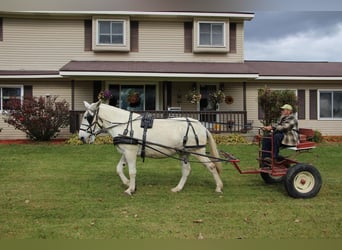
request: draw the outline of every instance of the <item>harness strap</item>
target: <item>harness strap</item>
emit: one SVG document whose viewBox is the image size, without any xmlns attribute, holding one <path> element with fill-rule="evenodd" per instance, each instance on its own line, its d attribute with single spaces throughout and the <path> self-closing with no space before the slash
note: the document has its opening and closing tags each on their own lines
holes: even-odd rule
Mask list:
<svg viewBox="0 0 342 250">
<path fill-rule="evenodd" d="M 195 137 L 197 147 L 198 145 L 199 147 L 199 140 L 195 130 L 193 126 L 191 121 L 190 121 L 188 117 L 187 116 L 186 120 L 188 124 L 187 130 L 185 136 L 183 138 L 183 145 L 184 147 L 188 147 L 190 146 L 186 146 L 186 144 L 188 140 L 188 135 L 190 127 L 191 127 L 193 133 Z"/>
<path fill-rule="evenodd" d="M 133 121 L 132 118 L 133 112 L 131 111 L 129 115 L 129 117 L 126 128 L 123 133 L 123 135 L 127 135 L 128 134 L 128 130 L 129 124 L 131 128 L 130 133 L 130 137 L 133 137 L 134 133 L 132 125 Z"/>
<path fill-rule="evenodd" d="M 191 161 L 186 159 L 185 155 L 190 155 L 190 154 L 202 156 L 206 156 L 207 158 L 211 159 L 212 162 L 220 162 L 222 161 L 229 162 L 229 160 L 216 157 L 209 155 L 204 155 L 199 153 L 187 151 L 186 148 L 193 148 L 197 148 L 206 147 L 206 145 L 191 146 L 187 146 L 187 147 L 183 149 L 178 149 L 164 145 L 157 143 L 149 142 L 147 141 L 145 146 L 161 154 L 171 158 L 185 162 L 185 163 L 190 162 L 204 163 L 205 162 L 197 161 Z M 121 135 L 119 135 L 113 138 L 114 146 L 118 144 L 131 144 L 135 145 L 139 144 L 140 145 L 142 144 L 142 140 L 136 138 L 132 138 L 127 136 Z M 178 158 L 180 157 L 174 157 L 173 155 L 165 153 L 158 149 L 152 146 L 154 146 L 173 150 L 177 153 L 183 156 L 184 157 Z"/>
</svg>

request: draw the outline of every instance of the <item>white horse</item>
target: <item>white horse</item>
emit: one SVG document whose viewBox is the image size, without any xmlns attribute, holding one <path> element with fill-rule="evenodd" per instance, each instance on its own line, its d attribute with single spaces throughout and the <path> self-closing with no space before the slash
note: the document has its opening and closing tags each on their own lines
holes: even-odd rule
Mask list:
<svg viewBox="0 0 342 250">
<path fill-rule="evenodd" d="M 135 191 L 136 169 L 136 162 L 137 156 L 144 150 L 144 156 L 154 158 L 168 157 L 177 154 L 182 160 L 182 176 L 177 186 L 171 189 L 174 193 L 182 190 L 186 182 L 188 176 L 191 170 L 188 158 L 192 153 L 199 162 L 203 163 L 212 174 L 216 183 L 216 192 L 222 192 L 223 184 L 219 175 L 221 167 L 221 162 L 217 160 L 219 156 L 216 144 L 210 132 L 197 120 L 186 118 L 154 119 L 152 128 L 145 130 L 141 126 L 142 115 L 134 113 L 98 102 L 91 104 L 84 102 L 86 108 L 79 131 L 79 137 L 83 142 L 87 141 L 91 143 L 95 140 L 95 136 L 104 130 L 112 136 L 116 145 L 118 151 L 122 156 L 116 168 L 118 174 L 124 184 L 129 187 L 124 192 L 130 195 Z M 211 157 L 206 157 L 206 144 L 209 143 L 211 153 Z M 128 165 L 129 179 L 123 174 L 123 169 L 126 164 Z M 146 144 L 144 137 L 146 138 Z"/>
</svg>

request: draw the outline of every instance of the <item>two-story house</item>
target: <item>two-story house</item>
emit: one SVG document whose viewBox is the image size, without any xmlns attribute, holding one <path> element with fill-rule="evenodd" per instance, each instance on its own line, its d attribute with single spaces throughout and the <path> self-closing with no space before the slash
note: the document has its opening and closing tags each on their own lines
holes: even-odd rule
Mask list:
<svg viewBox="0 0 342 250">
<path fill-rule="evenodd" d="M 191 116 L 200 120 L 209 128 L 225 132 L 242 132 L 252 123 L 257 126 L 260 118 L 257 100 L 258 90 L 266 85 L 274 89 L 291 89 L 297 93 L 299 102 L 298 117 L 301 126 L 320 130 L 324 135 L 342 135 L 342 63 L 314 62 L 284 62 L 244 61 L 244 22 L 252 20 L 254 15 L 250 13 L 159 12 L 144 12 L 110 11 L 102 12 L 80 11 L 4 12 L 0 12 L 0 113 L 6 100 L 14 97 L 22 99 L 29 96 L 46 96 L 55 95 L 69 102 L 72 116 L 70 128 L 63 130 L 60 136 L 65 137 L 76 131 L 79 125 L 79 113 L 84 111 L 83 101 L 97 101 L 98 93 L 103 90 L 110 90 L 112 94 L 109 104 L 125 109 L 130 109 L 137 112 L 152 111 L 159 117 L 182 115 Z M 0 119 L 0 139 L 16 139 L 25 138 L 24 134 L 10 127 Z M 210 98 L 217 90 L 222 90 L 227 97 L 220 105 L 214 105 Z M 188 96 L 195 92 L 201 94 L 200 102 L 192 103 Z M 133 106 L 130 102 L 131 95 L 136 95 L 138 100 Z"/>
</svg>

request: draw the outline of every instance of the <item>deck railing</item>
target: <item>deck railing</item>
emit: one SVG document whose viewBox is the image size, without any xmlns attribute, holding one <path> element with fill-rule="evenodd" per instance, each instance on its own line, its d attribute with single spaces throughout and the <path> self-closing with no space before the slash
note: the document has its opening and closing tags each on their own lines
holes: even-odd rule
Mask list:
<svg viewBox="0 0 342 250">
<path fill-rule="evenodd" d="M 152 114 L 155 119 L 170 118 L 181 117 L 187 117 L 196 119 L 200 121 L 207 128 L 212 132 L 217 133 L 244 133 L 252 128 L 252 121 L 247 120 L 247 115 L 246 111 L 166 111 L 154 111 L 144 111 L 140 113 L 148 112 Z M 70 131 L 74 133 L 79 130 L 81 118 L 84 111 L 71 111 L 70 127 Z"/>
</svg>

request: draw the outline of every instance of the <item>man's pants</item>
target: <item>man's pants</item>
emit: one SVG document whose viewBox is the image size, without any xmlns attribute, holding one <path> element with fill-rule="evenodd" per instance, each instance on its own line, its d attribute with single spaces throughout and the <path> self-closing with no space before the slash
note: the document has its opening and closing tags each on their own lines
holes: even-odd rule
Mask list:
<svg viewBox="0 0 342 250">
<path fill-rule="evenodd" d="M 273 135 L 273 157 L 276 159 L 278 157 L 279 153 L 279 151 L 284 135 L 282 132 L 275 132 Z M 272 139 L 271 135 L 262 138 L 262 158 L 269 157 L 271 157 L 271 152 L 264 152 L 265 150 L 267 151 L 271 151 L 272 149 Z"/>
</svg>

